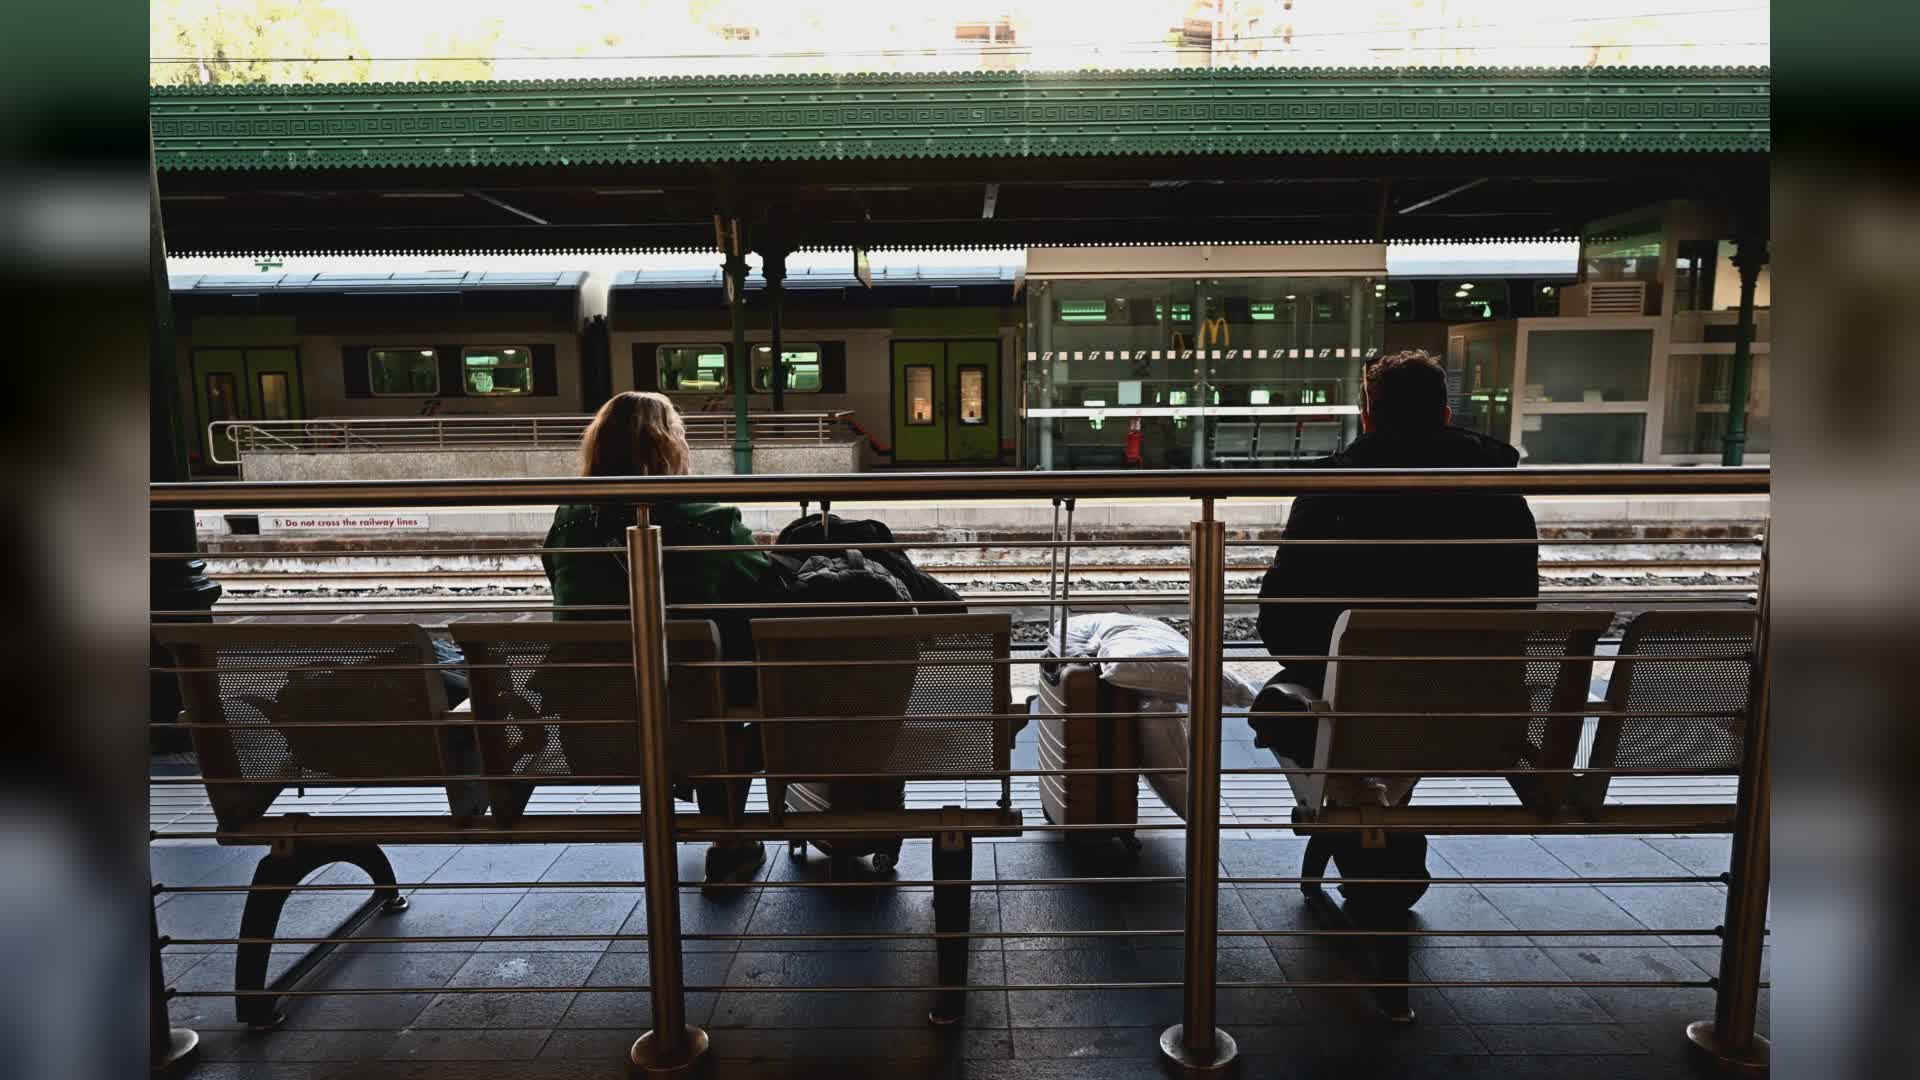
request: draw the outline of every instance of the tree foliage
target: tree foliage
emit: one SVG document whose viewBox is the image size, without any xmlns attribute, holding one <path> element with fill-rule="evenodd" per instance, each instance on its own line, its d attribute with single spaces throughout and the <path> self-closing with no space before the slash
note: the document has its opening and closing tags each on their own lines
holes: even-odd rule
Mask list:
<svg viewBox="0 0 1920 1080">
<path fill-rule="evenodd" d="M 501 27 L 496 19 L 454 28 L 429 29 L 418 41 L 386 45 L 396 56 L 373 58 L 348 13 L 326 0 L 155 0 L 150 17 L 150 81 L 155 85 L 485 80 L 493 76 L 493 55 L 499 44 Z"/>
</svg>

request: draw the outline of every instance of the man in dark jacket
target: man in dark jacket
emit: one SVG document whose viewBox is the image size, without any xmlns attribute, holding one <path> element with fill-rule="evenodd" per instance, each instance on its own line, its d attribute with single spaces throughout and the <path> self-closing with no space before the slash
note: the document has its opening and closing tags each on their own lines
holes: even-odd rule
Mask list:
<svg viewBox="0 0 1920 1080">
<path fill-rule="evenodd" d="M 1356 544 L 1281 544 L 1261 585 L 1261 598 L 1380 597 L 1388 601 L 1377 605 L 1334 602 L 1262 604 L 1258 621 L 1262 641 L 1273 655 L 1326 655 L 1339 613 L 1350 608 L 1408 606 L 1391 600 L 1457 597 L 1533 600 L 1537 595 L 1537 547 L 1533 544 L 1470 545 Z M 1437 359 L 1423 352 L 1404 352 L 1376 360 L 1366 368 L 1361 437 L 1342 452 L 1314 464 L 1324 467 L 1397 469 L 1512 468 L 1520 458 L 1513 446 L 1451 425 L 1445 371 Z M 1294 502 L 1282 537 L 1286 540 L 1536 539 L 1535 521 L 1523 496 L 1438 493 L 1426 495 L 1304 496 Z M 1284 662 L 1283 680 L 1320 692 L 1326 666 L 1322 661 Z"/>
<path fill-rule="evenodd" d="M 1482 545 L 1366 543 L 1380 540 L 1537 539 L 1534 520 L 1523 496 L 1439 493 L 1415 495 L 1305 496 L 1293 502 L 1283 539 L 1352 542 L 1280 545 L 1261 586 L 1261 598 L 1307 599 L 1305 603 L 1262 604 L 1259 620 L 1262 641 L 1274 656 L 1328 655 L 1334 625 L 1343 610 L 1371 607 L 1417 607 L 1423 599 L 1459 597 L 1475 606 L 1521 607 L 1538 598 L 1536 543 Z M 1425 352 L 1405 352 L 1378 359 L 1365 370 L 1361 437 L 1344 451 L 1315 464 L 1335 468 L 1423 469 L 1515 467 L 1520 457 L 1511 445 L 1452 426 L 1444 367 Z M 1398 831 L 1370 849 L 1357 834 L 1320 832 L 1311 837 L 1300 874 L 1307 879 L 1321 878 L 1331 857 L 1345 878 L 1408 878 L 1408 882 L 1341 886 L 1353 921 L 1368 930 L 1403 931 L 1406 912 L 1426 890 L 1425 836 Z M 1260 745 L 1301 767 L 1313 764 L 1318 721 L 1301 716 L 1253 719 Z M 1288 661 L 1256 702 L 1255 711 L 1287 711 L 1301 707 L 1273 688 L 1273 683 L 1298 683 L 1317 697 L 1323 692 L 1325 661 Z M 1408 968 L 1406 940 L 1387 936 L 1374 942 L 1381 979 L 1404 982 Z M 1378 1006 L 1394 1021 L 1414 1018 L 1405 989 L 1381 989 L 1375 995 Z M 1325 899 L 1318 884 L 1302 885 L 1310 898 Z M 1378 596 L 1379 603 L 1352 602 Z"/>
</svg>

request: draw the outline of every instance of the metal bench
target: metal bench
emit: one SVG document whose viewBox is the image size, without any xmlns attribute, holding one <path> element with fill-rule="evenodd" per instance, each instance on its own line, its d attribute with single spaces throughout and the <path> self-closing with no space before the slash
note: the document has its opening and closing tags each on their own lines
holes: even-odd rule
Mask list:
<svg viewBox="0 0 1920 1080">
<path fill-rule="evenodd" d="M 378 845 L 385 838 L 376 824 L 328 819 L 324 836 L 304 840 L 298 834 L 315 820 L 305 813 L 269 813 L 285 789 L 350 787 L 402 777 L 421 784 L 446 776 L 447 811 L 429 822 L 466 826 L 481 821 L 487 806 L 486 788 L 479 782 L 451 778 L 477 774 L 480 760 L 472 727 L 452 723 L 439 673 L 421 666 L 437 662 L 425 631 L 411 625 L 249 624 L 156 624 L 153 636 L 173 653 L 180 672 L 184 714 L 224 845 L 270 845 L 256 867 L 242 914 L 235 969 L 236 1015 L 241 1021 L 262 1029 L 279 1023 L 278 998 L 260 992 L 289 988 L 327 954 L 330 944 L 313 948 L 269 986 L 267 978 L 272 938 L 292 887 L 323 866 L 346 862 L 369 874 L 374 895 L 328 937 L 348 938 L 378 912 L 405 909 L 390 862 Z"/>
<path fill-rule="evenodd" d="M 641 775 L 631 629 L 627 622 L 453 623 L 448 628 L 471 665 L 472 710 L 477 721 L 482 764 L 489 780 L 493 819 L 508 826 L 522 819 L 531 796 L 544 777 L 551 783 L 640 784 Z M 727 713 L 722 677 L 716 668 L 684 668 L 669 679 L 669 755 L 676 774 L 727 769 L 741 760 L 729 724 L 689 722 Z M 666 623 L 669 660 L 676 662 L 715 661 L 721 656 L 717 627 L 708 620 L 676 620 Z"/>
<path fill-rule="evenodd" d="M 1334 629 L 1323 698 L 1296 686 L 1274 686 L 1291 707 L 1319 714 L 1311 762 L 1281 760 L 1296 798 L 1295 831 L 1310 837 L 1300 876 L 1321 879 L 1337 843 L 1358 831 L 1360 847 L 1379 853 L 1378 876 L 1415 878 L 1385 853 L 1389 834 L 1576 832 L 1725 832 L 1733 826 L 1734 803 L 1605 803 L 1612 769 L 1737 770 L 1743 750 L 1738 719 L 1750 705 L 1754 618 L 1753 612 L 1661 612 L 1639 615 L 1628 631 L 1604 702 L 1588 702 L 1594 646 L 1611 622 L 1610 611 L 1359 610 L 1344 612 Z M 1517 805 L 1409 804 L 1421 774 L 1505 776 L 1517 797 Z M 1408 939 L 1391 933 L 1373 939 L 1382 981 L 1406 981 Z M 1357 910 L 1350 891 L 1349 907 L 1364 930 L 1401 930 L 1405 909 Z M 1380 1006 L 1398 1020 L 1413 1018 L 1403 989 L 1376 993 Z M 1412 881 L 1396 895 L 1409 908 L 1425 887 Z M 1311 900 L 1328 907 L 1319 883 L 1302 885 Z M 1595 732 L 1587 762 L 1580 761 L 1584 727 Z M 1714 657 L 1642 664 L 1637 656 Z M 1364 657 L 1431 657 L 1367 662 Z"/>
<path fill-rule="evenodd" d="M 759 662 L 763 738 L 771 813 L 786 835 L 822 842 L 835 852 L 865 852 L 915 836 L 933 840 L 932 869 L 936 934 L 964 935 L 969 928 L 973 838 L 978 835 L 1015 835 L 1021 831 L 1021 813 L 1011 807 L 1010 763 L 1015 719 L 1010 706 L 1010 615 L 928 615 L 754 620 L 752 628 Z M 872 797 L 873 790 L 917 777 L 963 778 L 970 773 L 1001 781 L 997 809 L 911 809 Z M 964 1017 L 969 944 L 963 936 L 936 939 L 939 995 L 928 1019 L 937 1024 L 957 1023 Z M 802 782 L 806 776 L 867 777 L 865 781 Z M 838 805 L 845 797 L 869 803 L 856 809 Z"/>
</svg>

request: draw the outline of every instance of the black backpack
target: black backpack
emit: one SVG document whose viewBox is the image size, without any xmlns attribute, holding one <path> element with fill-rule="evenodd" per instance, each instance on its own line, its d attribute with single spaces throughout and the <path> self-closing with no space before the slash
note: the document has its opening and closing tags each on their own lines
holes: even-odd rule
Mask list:
<svg viewBox="0 0 1920 1080">
<path fill-rule="evenodd" d="M 911 614 L 910 609 L 893 605 L 914 599 L 903 584 L 885 567 L 868 559 L 858 549 L 848 549 L 839 555 L 813 554 L 796 561 L 793 556 L 775 556 L 776 560 L 794 560 L 798 565 L 776 561 L 786 579 L 786 600 L 794 603 L 841 604 L 873 604 L 873 607 L 830 607 L 814 613 L 784 608 L 783 615 L 794 616 L 814 614 L 825 617 Z"/>
<path fill-rule="evenodd" d="M 967 610 L 958 593 L 918 568 L 901 548 L 864 548 L 860 545 L 894 543 L 894 536 L 883 522 L 868 519 L 852 520 L 824 514 L 826 524 L 823 529 L 822 515 L 814 514 L 795 519 L 780 532 L 775 545 L 846 544 L 849 556 L 857 552 L 868 563 L 875 564 L 902 586 L 915 605 L 914 609 L 897 608 L 885 609 L 886 614 L 963 614 Z M 790 586 L 800 574 L 811 553 L 782 553 L 776 550 L 770 554 L 776 566 Z"/>
</svg>

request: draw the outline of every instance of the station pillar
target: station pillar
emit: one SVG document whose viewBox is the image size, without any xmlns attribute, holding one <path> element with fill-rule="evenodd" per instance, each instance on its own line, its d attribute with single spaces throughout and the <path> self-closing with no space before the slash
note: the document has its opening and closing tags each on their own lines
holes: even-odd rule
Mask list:
<svg viewBox="0 0 1920 1080">
<path fill-rule="evenodd" d="M 1752 341 L 1754 329 L 1754 305 L 1758 273 L 1768 260 L 1767 242 L 1762 238 L 1747 236 L 1740 239 L 1732 261 L 1740 280 L 1739 306 L 1728 401 L 1728 420 L 1723 446 L 1722 466 L 1738 466 L 1743 464 L 1747 435 L 1747 411 L 1752 375 Z"/>
<path fill-rule="evenodd" d="M 157 483 L 188 481 L 188 426 L 182 421 L 175 339 L 160 200 L 150 151 L 149 179 L 150 193 L 150 481 Z M 220 585 L 206 577 L 206 563 L 198 558 L 150 558 L 150 611 L 187 613 L 159 618 L 202 619 L 222 593 Z M 193 511 L 186 509 L 150 510 L 150 549 L 154 554 L 191 556 L 198 551 Z M 157 725 L 172 725 L 181 707 L 176 677 L 156 672 L 150 679 L 150 719 Z M 152 742 L 170 749 L 184 748 L 184 739 L 166 737 L 167 727 L 154 726 Z M 154 667 L 165 667 L 171 664 L 169 655 L 156 644 L 149 644 Z"/>
<path fill-rule="evenodd" d="M 150 479 L 155 482 L 185 481 L 188 477 L 184 427 L 180 420 L 175 346 L 160 201 L 150 141 L 149 160 L 151 313 L 150 318 Z M 169 1019 L 156 915 L 150 911 L 150 1067 L 154 1076 L 172 1076 L 190 1067 L 197 1055 L 199 1036 L 190 1029 L 173 1027 Z M 205 562 L 196 558 L 150 558 L 151 610 L 205 613 L 218 598 L 222 588 L 205 575 Z M 150 676 L 150 743 L 170 750 L 187 744 L 177 731 L 161 726 L 174 724 L 180 707 L 177 677 L 155 671 Z M 150 511 L 150 545 L 153 553 L 193 554 L 198 544 L 191 509 Z M 150 638 L 151 667 L 171 667 L 171 656 Z M 207 618 L 203 613 L 176 618 Z"/>
<path fill-rule="evenodd" d="M 734 417 L 733 450 L 735 474 L 745 475 L 752 472 L 749 408 L 751 373 L 751 357 L 747 355 L 745 297 L 748 267 L 736 237 L 723 264 L 731 320 L 732 340 L 732 378 L 734 393 Z"/>
</svg>

